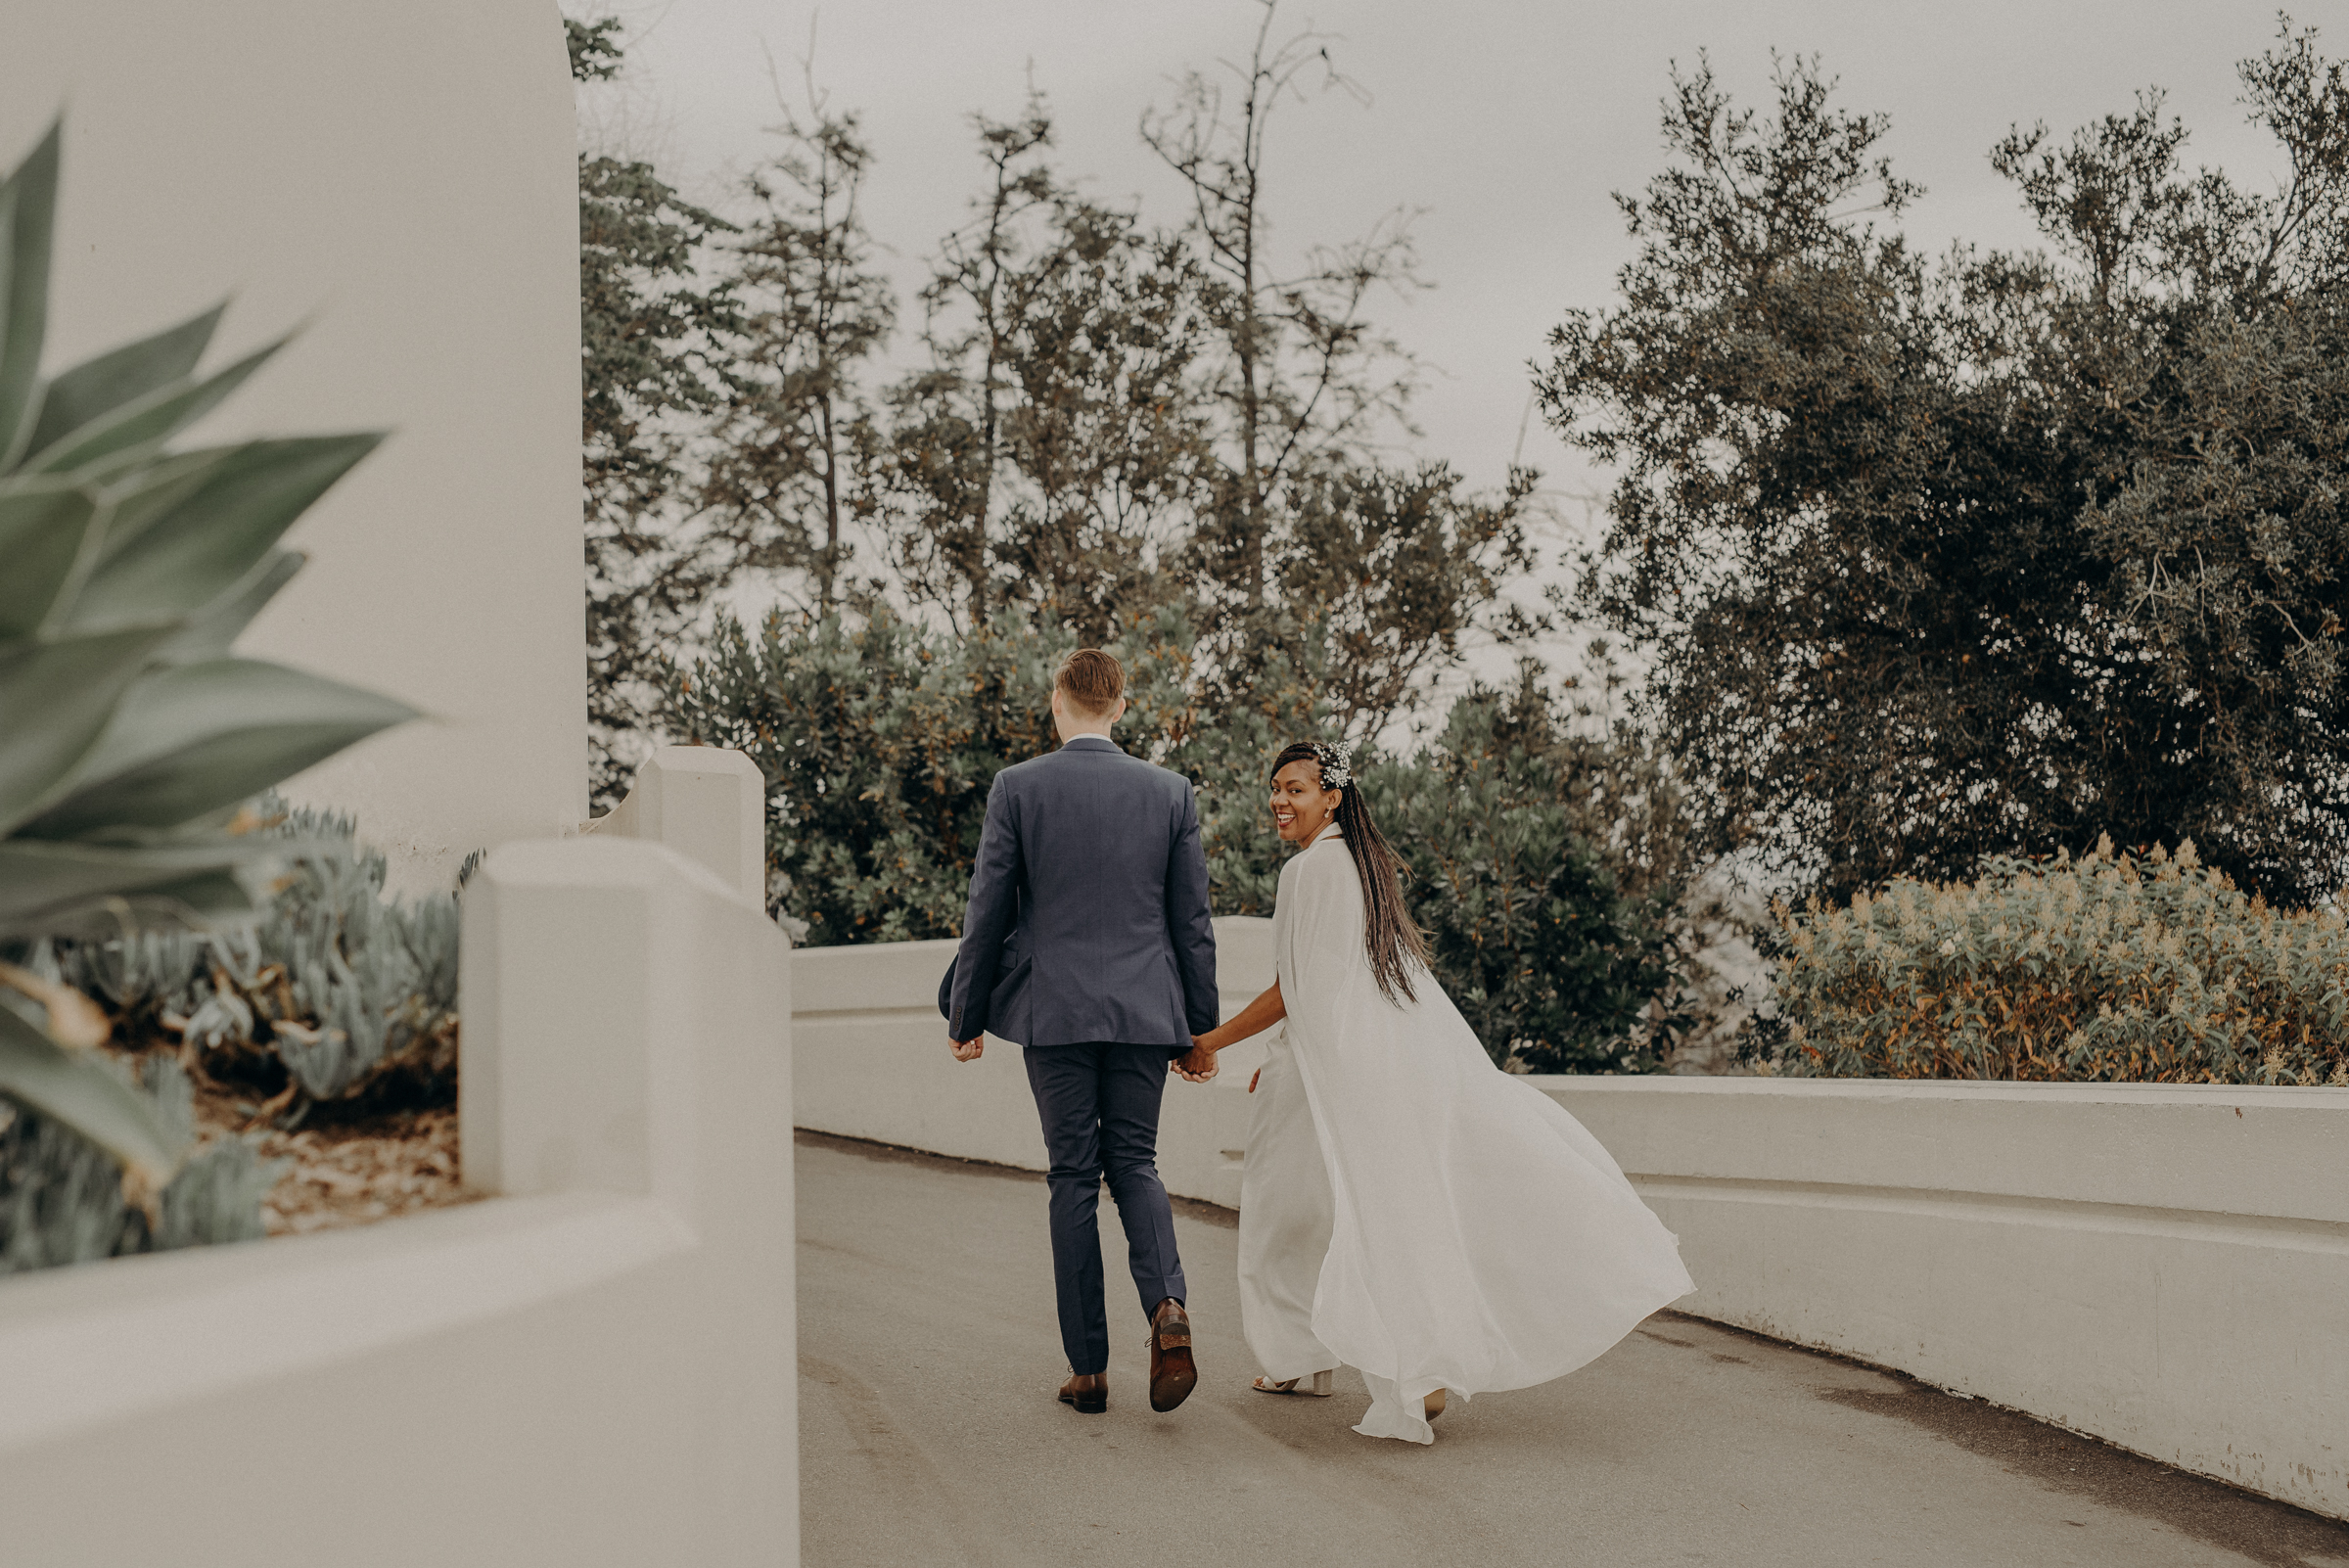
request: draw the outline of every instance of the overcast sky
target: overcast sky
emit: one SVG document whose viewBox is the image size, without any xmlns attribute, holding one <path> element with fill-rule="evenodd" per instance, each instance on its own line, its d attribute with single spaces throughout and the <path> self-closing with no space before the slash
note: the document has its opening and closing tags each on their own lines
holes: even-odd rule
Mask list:
<svg viewBox="0 0 2349 1568">
<path fill-rule="evenodd" d="M 1529 392 L 1528 364 L 1564 308 L 1605 305 L 1629 247 L 1610 191 L 1636 191 L 1663 163 L 1657 117 L 1672 65 L 1709 51 L 1717 75 L 1741 103 L 1767 105 L 1772 52 L 1819 54 L 1845 109 L 1891 114 L 1887 150 L 1902 174 L 1927 188 L 1903 223 L 1912 241 L 1937 252 L 1955 238 L 2009 248 L 2032 243 L 2030 226 L 1986 153 L 2013 122 L 2045 121 L 2057 132 L 2132 106 L 2137 90 L 2158 85 L 2191 131 L 2187 158 L 2264 182 L 2278 164 L 2271 142 L 2242 119 L 2234 62 L 2270 46 L 2278 13 L 2266 0 L 1658 0 L 1598 5 L 1562 0 L 1283 0 L 1275 33 L 1313 26 L 1370 102 L 1331 94 L 1279 109 L 1268 157 L 1275 246 L 1292 250 L 1356 237 L 1397 207 L 1424 209 L 1414 228 L 1430 291 L 1381 304 L 1380 317 L 1434 372 L 1418 409 L 1425 454 L 1449 459 L 1480 484 L 1497 482 L 1517 447 Z M 620 16 L 630 39 L 630 81 L 582 95 L 585 134 L 654 160 L 671 180 L 707 201 L 762 157 L 763 128 L 777 119 L 769 54 L 793 94 L 813 34 L 813 75 L 837 109 L 857 111 L 877 157 L 866 208 L 870 229 L 898 255 L 900 293 L 909 297 L 937 235 L 959 220 L 979 172 L 968 116 L 1016 113 L 1031 81 L 1051 101 L 1064 168 L 1097 198 L 1138 201 L 1147 215 L 1172 224 L 1184 214 L 1172 179 L 1137 142 L 1136 121 L 1184 69 L 1244 58 L 1261 13 L 1251 0 L 888 0 L 813 5 L 795 0 L 624 0 L 573 13 Z M 1535 416 L 1522 450 L 1557 489 L 1582 492 L 1603 485 Z M 2349 28 L 2333 23 L 2320 42 L 2327 55 L 2349 50 Z M 2339 11 L 2302 4 L 2296 21 L 2326 25 Z"/>
</svg>

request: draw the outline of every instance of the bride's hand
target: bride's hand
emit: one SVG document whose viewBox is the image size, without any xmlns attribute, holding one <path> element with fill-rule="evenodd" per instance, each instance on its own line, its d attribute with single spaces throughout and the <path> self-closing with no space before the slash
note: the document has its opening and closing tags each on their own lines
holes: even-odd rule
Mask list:
<svg viewBox="0 0 2349 1568">
<path fill-rule="evenodd" d="M 1174 1070 L 1188 1082 L 1205 1083 L 1213 1079 L 1219 1070 L 1215 1053 L 1194 1043 L 1193 1049 L 1174 1061 Z"/>
</svg>

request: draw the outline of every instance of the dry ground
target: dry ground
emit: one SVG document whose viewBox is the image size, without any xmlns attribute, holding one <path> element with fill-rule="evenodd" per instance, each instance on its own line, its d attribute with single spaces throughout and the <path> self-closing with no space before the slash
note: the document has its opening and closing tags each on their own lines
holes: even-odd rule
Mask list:
<svg viewBox="0 0 2349 1568">
<path fill-rule="evenodd" d="M 290 1132 L 254 1126 L 258 1107 L 253 1096 L 207 1086 L 199 1089 L 195 1106 L 200 1135 L 253 1133 L 262 1159 L 292 1163 L 264 1199 L 263 1219 L 270 1235 L 295 1234 L 366 1223 L 480 1197 L 462 1185 L 457 1115 L 454 1108 L 395 1111 L 347 1120 L 313 1111 L 307 1125 Z"/>
</svg>

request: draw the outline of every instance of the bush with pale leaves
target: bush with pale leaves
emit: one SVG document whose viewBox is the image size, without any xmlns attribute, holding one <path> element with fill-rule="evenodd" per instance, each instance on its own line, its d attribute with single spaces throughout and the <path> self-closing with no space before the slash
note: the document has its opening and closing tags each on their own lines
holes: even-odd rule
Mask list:
<svg viewBox="0 0 2349 1568">
<path fill-rule="evenodd" d="M 1844 907 L 1775 908 L 1782 944 L 1775 998 L 1786 1036 L 1761 1069 L 1797 1076 L 2349 1085 L 2349 926 L 2338 907 L 2284 913 L 2239 892 L 2223 873 L 2199 864 L 2191 842 L 2139 858 L 2101 842 L 2087 857 L 2039 862 L 1998 858 L 1975 883 L 1936 885 L 1902 879 Z"/>
</svg>

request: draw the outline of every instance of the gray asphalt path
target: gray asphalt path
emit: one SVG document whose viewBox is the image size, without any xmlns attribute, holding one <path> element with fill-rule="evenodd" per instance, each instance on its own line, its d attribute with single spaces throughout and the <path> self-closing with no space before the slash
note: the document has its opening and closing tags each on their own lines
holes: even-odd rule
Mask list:
<svg viewBox="0 0 2349 1568">
<path fill-rule="evenodd" d="M 1617 1568 L 1691 1564 L 1925 1568 L 2349 1568 L 2349 1529 L 1878 1371 L 1672 1314 L 1659 1314 L 1593 1365 L 1550 1385 L 1453 1405 L 1430 1449 L 1360 1438 L 1348 1430 L 1368 1403 L 1358 1375 L 1342 1371 L 1332 1400 L 1267 1398 L 1245 1387 L 1256 1370 L 1239 1332 L 1231 1218 L 1197 1204 L 1177 1214 L 1202 1382 L 1177 1412 L 1152 1414 L 1144 1393 L 1144 1328 L 1106 1194 L 1103 1201 L 1114 1346 L 1109 1413 L 1080 1417 L 1051 1398 L 1066 1370 L 1054 1325 L 1043 1184 L 1036 1176 L 802 1133 L 798 1164 L 804 1561 L 810 1568 L 1010 1568 L 1097 1561 L 1125 1568 L 1374 1568 L 1456 1564 Z"/>
</svg>

